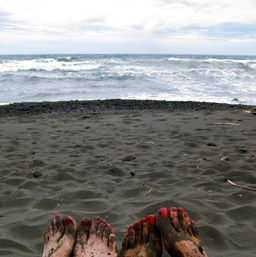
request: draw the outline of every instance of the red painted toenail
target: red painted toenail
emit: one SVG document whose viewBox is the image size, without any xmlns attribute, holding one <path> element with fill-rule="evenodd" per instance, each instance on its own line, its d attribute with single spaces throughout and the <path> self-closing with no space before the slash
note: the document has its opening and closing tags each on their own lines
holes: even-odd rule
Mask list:
<svg viewBox="0 0 256 257">
<path fill-rule="evenodd" d="M 56 219 L 58 219 L 62 217 L 62 215 L 61 214 L 57 214 L 53 217 Z"/>
<path fill-rule="evenodd" d="M 168 210 L 165 208 L 163 208 L 159 210 L 159 214 L 163 217 L 168 217 Z"/>
<path fill-rule="evenodd" d="M 184 213 L 184 209 L 180 207 L 178 208 L 178 212 L 182 213 L 183 211 Z"/>
<path fill-rule="evenodd" d="M 89 221 L 88 220 L 84 220 L 81 222 L 82 226 L 87 227 L 89 226 Z"/>
<path fill-rule="evenodd" d="M 101 218 L 97 216 L 96 217 L 95 215 L 94 220 L 97 221 L 101 220 Z"/>
<path fill-rule="evenodd" d="M 66 218 L 65 221 L 67 225 L 72 224 L 72 220 L 70 218 Z"/>
<path fill-rule="evenodd" d="M 124 236 L 127 237 L 128 237 L 128 233 L 125 233 Z"/>
<path fill-rule="evenodd" d="M 196 221 L 192 220 L 190 221 L 193 226 L 195 223 L 195 222 Z"/>
<path fill-rule="evenodd" d="M 113 236 L 115 236 L 115 232 L 113 230 L 110 234 Z"/>
<path fill-rule="evenodd" d="M 102 224 L 106 224 L 107 223 L 106 220 L 103 219 L 101 222 Z"/>
<path fill-rule="evenodd" d="M 150 225 L 155 225 L 156 223 L 156 217 L 153 215 L 149 215 L 151 216 L 148 216 L 147 220 Z"/>
<path fill-rule="evenodd" d="M 108 224 L 104 227 L 107 228 L 111 228 L 111 226 L 112 225 Z"/>
<path fill-rule="evenodd" d="M 147 222 L 147 218 L 141 218 L 141 223 L 143 223 Z"/>
<path fill-rule="evenodd" d="M 177 212 L 177 208 L 175 207 L 173 207 L 172 210 L 173 212 Z"/>
<path fill-rule="evenodd" d="M 188 213 L 186 212 L 184 212 L 184 217 L 188 217 Z"/>
<path fill-rule="evenodd" d="M 134 229 L 134 225 L 133 224 L 129 226 L 129 229 Z"/>
<path fill-rule="evenodd" d="M 134 226 L 140 226 L 141 225 L 140 221 L 136 221 L 134 224 Z"/>
</svg>

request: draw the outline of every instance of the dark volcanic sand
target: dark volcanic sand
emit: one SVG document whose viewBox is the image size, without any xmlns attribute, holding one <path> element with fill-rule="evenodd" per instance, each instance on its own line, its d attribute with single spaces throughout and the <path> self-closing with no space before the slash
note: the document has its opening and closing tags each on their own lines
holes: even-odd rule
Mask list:
<svg viewBox="0 0 256 257">
<path fill-rule="evenodd" d="M 42 256 L 43 236 L 54 214 L 72 215 L 79 221 L 85 216 L 99 215 L 111 223 L 117 235 L 119 248 L 121 243 L 122 236 L 128 226 L 137 219 L 155 213 L 160 207 L 183 206 L 197 223 L 205 247 L 210 256 L 256 257 L 256 225 L 255 221 L 256 205 L 256 192 L 238 188 L 228 183 L 227 178 L 237 183 L 255 188 L 256 180 L 256 116 L 242 112 L 247 106 L 188 102 L 142 101 L 107 100 L 105 101 L 82 101 L 43 103 L 25 103 L 0 106 L 0 256 L 24 257 L 33 256 Z M 136 158 L 128 162 L 121 160 L 129 154 Z"/>
</svg>

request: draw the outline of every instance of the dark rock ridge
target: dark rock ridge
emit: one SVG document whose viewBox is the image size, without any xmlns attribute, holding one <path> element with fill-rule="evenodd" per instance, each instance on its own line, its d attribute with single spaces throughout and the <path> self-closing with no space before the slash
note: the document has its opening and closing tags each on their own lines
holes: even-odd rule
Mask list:
<svg viewBox="0 0 256 257">
<path fill-rule="evenodd" d="M 112 99 L 108 100 L 99 100 L 77 101 L 69 101 L 47 102 L 32 102 L 16 103 L 5 105 L 0 106 L 0 117 L 24 116 L 28 116 L 42 114 L 54 114 L 58 113 L 64 115 L 62 114 L 77 113 L 77 114 L 84 113 L 93 112 L 98 113 L 112 111 L 169 111 L 167 112 L 176 111 L 184 111 L 215 110 L 240 110 L 251 108 L 249 106 L 238 104 L 208 103 L 210 102 L 176 101 L 167 101 L 145 100 L 129 100 Z"/>
</svg>

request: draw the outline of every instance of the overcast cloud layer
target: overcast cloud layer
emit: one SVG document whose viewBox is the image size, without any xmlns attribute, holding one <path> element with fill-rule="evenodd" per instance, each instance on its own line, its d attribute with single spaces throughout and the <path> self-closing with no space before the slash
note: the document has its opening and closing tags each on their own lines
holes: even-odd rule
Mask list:
<svg viewBox="0 0 256 257">
<path fill-rule="evenodd" d="M 256 0 L 183 0 L 179 1 L 169 0 L 67 0 L 0 0 L 0 54 L 31 53 L 157 53 L 242 54 L 256 55 Z"/>
</svg>

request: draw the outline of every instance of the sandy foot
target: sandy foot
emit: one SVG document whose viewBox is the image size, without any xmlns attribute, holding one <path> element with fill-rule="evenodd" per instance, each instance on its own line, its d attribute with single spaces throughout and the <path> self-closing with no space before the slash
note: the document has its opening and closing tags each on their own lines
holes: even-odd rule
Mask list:
<svg viewBox="0 0 256 257">
<path fill-rule="evenodd" d="M 193 220 L 190 220 L 188 213 L 183 210 L 183 208 L 178 208 L 174 207 L 169 210 L 165 208 L 160 209 L 156 217 L 157 222 L 157 226 L 160 232 L 163 244 L 165 248 L 172 257 L 208 257 L 204 249 L 201 244 L 201 240 L 200 240 L 196 226 Z"/>
<path fill-rule="evenodd" d="M 160 235 L 158 230 L 156 226 L 156 217 L 152 215 L 145 218 L 140 219 L 142 220 L 136 222 L 128 228 L 128 230 L 123 240 L 122 244 L 122 248 L 120 252 L 120 257 L 160 257 L 162 254 L 162 248 Z"/>
<path fill-rule="evenodd" d="M 111 226 L 104 220 L 98 217 L 94 217 L 92 221 L 86 218 L 81 221 L 78 231 L 74 249 L 74 257 L 117 257 L 116 243 L 115 238 L 115 234 L 112 230 Z"/>
<path fill-rule="evenodd" d="M 54 218 L 51 223 L 51 224 L 48 229 L 44 236 L 44 246 L 43 257 L 69 257 L 73 249 L 74 244 L 77 231 L 77 224 L 73 217 L 69 216 L 65 218 L 64 218 L 59 214 L 54 217 Z"/>
</svg>

